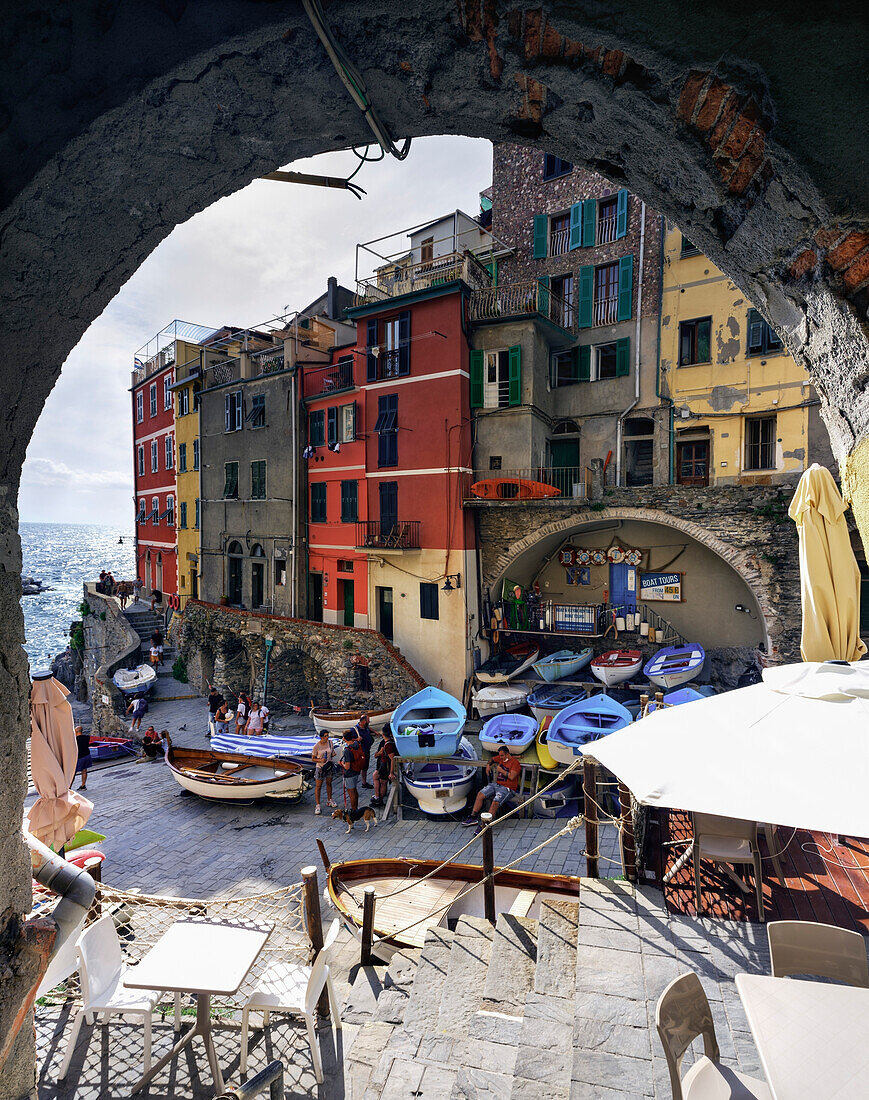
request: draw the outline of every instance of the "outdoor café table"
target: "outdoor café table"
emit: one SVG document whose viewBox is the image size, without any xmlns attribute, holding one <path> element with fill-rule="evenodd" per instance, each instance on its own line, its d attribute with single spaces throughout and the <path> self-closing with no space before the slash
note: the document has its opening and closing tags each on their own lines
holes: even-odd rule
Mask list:
<svg viewBox="0 0 869 1100">
<path fill-rule="evenodd" d="M 198 1034 L 205 1045 L 216 1094 L 224 1093 L 224 1082 L 212 1040 L 210 1007 L 212 995 L 232 996 L 236 992 L 252 967 L 272 930 L 272 925 L 238 924 L 193 918 L 176 921 L 124 980 L 126 987 L 195 994 L 197 1001 L 196 1021 L 166 1055 L 159 1059 L 131 1090 L 137 1093 Z"/>
<path fill-rule="evenodd" d="M 769 1086 L 775 1100 L 804 1100 L 815 1097 L 833 1100 L 865 1100 L 869 1092 L 869 989 L 799 979 L 739 974 L 736 982 Z"/>
</svg>

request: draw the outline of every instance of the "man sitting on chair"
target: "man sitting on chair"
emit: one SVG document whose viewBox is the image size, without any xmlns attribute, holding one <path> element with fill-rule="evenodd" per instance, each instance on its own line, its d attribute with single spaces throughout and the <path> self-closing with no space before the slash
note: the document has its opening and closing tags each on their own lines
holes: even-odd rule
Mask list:
<svg viewBox="0 0 869 1100">
<path fill-rule="evenodd" d="M 507 800 L 517 791 L 521 772 L 521 765 L 518 758 L 510 754 L 506 747 L 501 746 L 493 756 L 487 768 L 491 781 L 478 792 L 471 814 L 461 823 L 465 826 L 479 825 L 478 816 L 486 799 L 492 799 L 489 810 L 493 817 L 497 816 L 500 805 Z"/>
</svg>

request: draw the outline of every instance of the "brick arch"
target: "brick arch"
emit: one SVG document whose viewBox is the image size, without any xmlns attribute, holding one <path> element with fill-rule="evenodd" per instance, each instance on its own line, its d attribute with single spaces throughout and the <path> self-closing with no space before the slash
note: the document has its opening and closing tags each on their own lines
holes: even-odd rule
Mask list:
<svg viewBox="0 0 869 1100">
<path fill-rule="evenodd" d="M 523 538 L 513 543 L 510 548 L 495 559 L 490 577 L 484 578 L 484 583 L 492 587 L 503 579 L 517 559 L 549 537 L 561 533 L 566 535 L 588 525 L 607 520 L 628 520 L 658 524 L 678 530 L 704 546 L 730 566 L 748 587 L 760 610 L 767 649 L 776 642 L 781 626 L 778 613 L 771 605 L 760 570 L 747 552 L 728 544 L 695 522 L 660 510 L 629 507 L 623 506 L 577 512 L 536 528 Z"/>
</svg>

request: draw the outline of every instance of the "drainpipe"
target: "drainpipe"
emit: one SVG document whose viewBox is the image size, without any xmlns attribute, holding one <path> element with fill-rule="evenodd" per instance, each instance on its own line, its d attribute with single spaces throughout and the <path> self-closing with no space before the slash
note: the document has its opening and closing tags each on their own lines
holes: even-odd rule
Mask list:
<svg viewBox="0 0 869 1100">
<path fill-rule="evenodd" d="M 616 458 L 616 485 L 621 486 L 622 445 L 623 421 L 628 414 L 640 401 L 640 344 L 643 291 L 644 256 L 646 213 L 646 207 L 645 202 L 641 202 L 641 231 L 639 251 L 639 267 L 637 301 L 637 309 L 635 331 L 635 396 L 633 402 L 620 414 L 617 423 Z"/>
<path fill-rule="evenodd" d="M 265 652 L 264 675 L 262 695 L 262 705 L 265 706 L 267 697 L 270 653 L 274 645 L 274 640 L 272 636 L 266 636 L 265 641 Z"/>
<path fill-rule="evenodd" d="M 668 484 L 674 484 L 675 442 L 674 413 L 674 401 L 671 395 L 664 395 L 661 391 L 661 346 L 663 314 L 664 243 L 666 226 L 663 214 L 660 218 L 659 295 L 659 312 L 657 338 L 656 363 L 656 398 L 669 402 L 668 447 Z"/>
<path fill-rule="evenodd" d="M 297 500 L 299 489 L 297 467 L 297 424 L 298 412 L 296 394 L 296 379 L 299 363 L 295 363 L 291 380 L 291 410 L 292 432 L 291 439 L 293 500 L 292 504 L 291 579 L 291 613 L 292 617 L 297 617 L 296 598 L 296 584 L 297 552 L 296 547 L 298 539 L 297 520 Z"/>
</svg>

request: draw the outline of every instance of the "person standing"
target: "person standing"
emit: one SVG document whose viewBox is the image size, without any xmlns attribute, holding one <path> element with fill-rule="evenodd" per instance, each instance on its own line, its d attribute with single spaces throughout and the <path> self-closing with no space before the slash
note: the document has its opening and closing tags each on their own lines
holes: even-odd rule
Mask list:
<svg viewBox="0 0 869 1100">
<path fill-rule="evenodd" d="M 363 747 L 355 729 L 345 731 L 343 735 L 344 745 L 341 761 L 345 789 L 345 793 L 348 795 L 351 809 L 355 811 L 358 807 L 358 790 L 360 783 L 360 775 L 365 764 L 365 757 Z"/>
<path fill-rule="evenodd" d="M 156 609 L 155 605 L 162 604 L 162 593 L 159 589 L 154 589 L 151 594 L 150 601 L 150 609 L 152 613 L 155 613 Z"/>
<path fill-rule="evenodd" d="M 312 751 L 312 760 L 315 765 L 315 815 L 321 814 L 320 800 L 322 783 L 325 779 L 327 795 L 327 804 L 330 808 L 336 806 L 332 796 L 332 786 L 335 767 L 334 763 L 335 749 L 330 739 L 328 731 L 324 729 L 320 733 L 318 741 L 314 745 Z"/>
<path fill-rule="evenodd" d="M 373 741 L 373 735 L 370 728 L 370 719 L 367 712 L 363 712 L 358 722 L 354 728 L 354 732 L 360 741 L 365 755 L 365 762 L 364 767 L 361 772 L 361 787 L 367 789 L 373 789 L 372 784 L 367 781 L 368 770 L 370 763 L 371 752 Z"/>
<path fill-rule="evenodd" d="M 145 696 L 139 695 L 134 698 L 127 708 L 126 713 L 132 715 L 132 719 L 130 732 L 134 732 L 140 730 L 142 720 L 148 709 L 148 704 Z"/>
<path fill-rule="evenodd" d="M 245 729 L 245 733 L 249 735 L 259 736 L 263 733 L 265 721 L 268 715 L 268 709 L 260 706 L 259 701 L 254 699 L 251 704 L 251 711 Z"/>
<path fill-rule="evenodd" d="M 92 758 L 90 752 L 90 735 L 84 733 L 82 725 L 77 725 L 74 730 L 76 738 L 77 751 L 78 757 L 76 765 L 76 772 L 81 772 L 81 784 L 77 790 L 86 791 L 87 771 L 92 763 Z"/>
<path fill-rule="evenodd" d="M 209 736 L 214 737 L 214 727 L 215 715 L 220 707 L 225 701 L 224 697 L 215 686 L 209 684 L 208 707 L 209 705 Z"/>
<path fill-rule="evenodd" d="M 373 775 L 374 798 L 369 802 L 371 806 L 382 807 L 389 790 L 390 783 L 394 780 L 395 757 L 397 749 L 391 727 L 388 723 L 382 731 L 382 739 L 375 753 L 375 767 Z"/>
<path fill-rule="evenodd" d="M 235 719 L 236 725 L 235 732 L 238 737 L 244 733 L 246 723 L 251 707 L 251 702 L 250 697 L 243 692 L 238 696 Z"/>
<path fill-rule="evenodd" d="M 144 586 L 142 579 L 137 575 L 133 582 L 134 603 L 138 603 L 141 596 L 141 591 Z"/>
<path fill-rule="evenodd" d="M 229 728 L 232 718 L 228 703 L 224 700 L 214 714 L 213 723 L 216 736 L 224 736 L 229 732 Z"/>
<path fill-rule="evenodd" d="M 151 643 L 152 647 L 156 647 L 158 651 L 158 661 L 159 665 L 162 665 L 163 659 L 164 639 L 162 633 L 159 628 L 156 628 L 151 637 Z"/>
<path fill-rule="evenodd" d="M 478 816 L 486 799 L 492 799 L 489 810 L 494 818 L 497 814 L 501 804 L 517 791 L 521 770 L 521 764 L 518 758 L 512 755 L 505 746 L 501 746 L 493 756 L 487 768 L 491 781 L 478 792 L 472 811 L 462 823 L 463 827 L 478 825 Z"/>
</svg>

